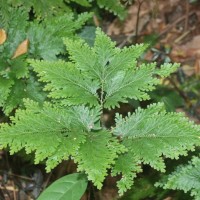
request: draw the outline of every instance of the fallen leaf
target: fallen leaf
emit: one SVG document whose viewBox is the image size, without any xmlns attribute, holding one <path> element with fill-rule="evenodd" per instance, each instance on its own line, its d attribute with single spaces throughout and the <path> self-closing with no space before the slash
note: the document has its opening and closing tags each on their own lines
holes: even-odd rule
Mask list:
<svg viewBox="0 0 200 200">
<path fill-rule="evenodd" d="M 188 77 L 194 75 L 195 73 L 195 68 L 189 65 L 186 64 L 182 66 L 181 69 L 183 70 L 184 74 L 188 76 Z"/>
<path fill-rule="evenodd" d="M 178 62 L 181 61 L 177 59 L 184 58 L 182 59 L 193 58 L 198 58 L 196 57 L 200 58 L 200 35 L 196 35 L 198 36 L 193 37 L 193 39 L 185 44 L 183 45 L 174 45 L 174 46 L 171 52 L 171 57 L 174 59 L 172 60 Z"/>
<path fill-rule="evenodd" d="M 200 49 L 200 35 L 198 35 L 194 37 L 193 38 L 192 40 L 188 42 L 184 45 L 183 46 L 190 49 Z"/>
<path fill-rule="evenodd" d="M 6 33 L 4 29 L 0 29 L 0 45 L 1 45 L 6 41 L 7 37 Z"/>
<path fill-rule="evenodd" d="M 13 59 L 20 56 L 21 55 L 25 54 L 26 52 L 27 54 L 29 44 L 29 40 L 27 39 L 25 40 L 21 43 L 19 45 L 14 53 L 13 57 L 11 58 Z"/>
</svg>

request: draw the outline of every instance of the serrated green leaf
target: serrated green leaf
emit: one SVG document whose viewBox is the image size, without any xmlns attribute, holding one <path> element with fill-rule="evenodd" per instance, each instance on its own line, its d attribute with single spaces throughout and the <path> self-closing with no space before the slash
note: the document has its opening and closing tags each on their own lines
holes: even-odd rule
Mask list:
<svg viewBox="0 0 200 200">
<path fill-rule="evenodd" d="M 6 79 L 2 77 L 0 77 L 0 106 L 3 107 L 6 100 L 9 95 L 11 88 L 14 83 L 13 80 L 9 79 Z"/>
<path fill-rule="evenodd" d="M 92 105 L 98 105 L 98 95 L 97 97 L 98 82 L 93 80 L 87 79 L 81 75 L 80 71 L 76 69 L 72 63 L 67 63 L 63 61 L 59 61 L 52 63 L 53 62 L 41 61 L 30 61 L 31 65 L 33 66 L 35 71 L 41 76 L 40 80 L 47 83 L 47 84 L 44 90 L 51 91 L 49 95 L 51 97 L 57 99 L 62 99 L 62 103 L 68 105 L 77 105 L 90 103 L 88 104 Z"/>
<path fill-rule="evenodd" d="M 182 165 L 178 166 L 176 170 L 172 173 L 169 175 L 164 176 L 162 180 L 161 181 L 156 183 L 155 185 L 161 187 L 165 189 L 182 190 L 185 192 L 191 191 L 190 192 L 192 197 L 193 195 L 195 200 L 200 200 L 200 175 L 199 171 L 200 167 L 200 158 L 196 157 L 192 157 L 194 158 L 186 165 Z"/>
<path fill-rule="evenodd" d="M 77 152 L 74 156 L 74 160 L 78 163 L 78 171 L 85 171 L 88 176 L 88 180 L 91 180 L 98 189 L 101 189 L 103 180 L 104 180 L 108 172 L 107 171 L 115 162 L 115 158 L 117 158 L 119 154 L 124 152 L 125 150 L 124 146 L 118 143 L 118 141 L 114 138 L 112 136 L 109 132 L 105 131 L 100 131 L 96 132 L 92 132 L 86 136 L 86 142 L 81 145 Z"/>
<path fill-rule="evenodd" d="M 21 6 L 22 1 L 15 2 L 11 1 L 7 2 L 9 5 L 15 3 L 14 7 L 18 5 L 21 8 L 8 7 L 8 16 L 4 20 L 4 12 L 0 14 L 0 27 L 5 29 L 8 36 L 6 42 L 0 46 L 0 85 L 3 80 L 4 82 L 0 90 L 1 97 L 0 98 L 0 104 L 3 108 L 4 113 L 7 115 L 13 110 L 20 106 L 23 106 L 22 99 L 25 98 L 29 98 L 37 101 L 41 103 L 43 102 L 46 96 L 44 92 L 40 89 L 40 85 L 37 80 L 31 68 L 26 61 L 27 57 L 40 59 L 55 60 L 57 59 L 57 55 L 63 53 L 64 49 L 64 45 L 62 41 L 62 37 L 75 37 L 75 31 L 81 28 L 84 23 L 93 15 L 90 13 L 83 13 L 76 17 L 72 14 L 67 14 L 60 16 L 53 17 L 43 20 L 39 24 L 37 20 L 35 20 L 28 22 L 28 13 L 22 8 L 30 4 L 26 2 L 23 6 Z M 21 42 L 26 39 L 29 41 L 28 54 L 12 59 L 14 53 Z M 2 3 L 6 5 L 6 2 Z"/>
<path fill-rule="evenodd" d="M 122 176 L 122 177 L 118 182 L 117 180 L 117 185 L 119 189 L 119 191 L 118 191 L 120 196 L 124 194 L 128 189 L 130 189 L 134 182 L 134 178 L 135 178 L 137 173 L 142 172 L 140 160 L 136 157 L 135 157 L 129 152 L 126 153 L 121 155 L 116 159 L 115 165 L 112 170 L 112 174 L 113 176 L 121 174 Z"/>
<path fill-rule="evenodd" d="M 137 60 L 142 54 L 148 45 L 135 45 L 128 48 L 120 49 L 115 47 L 115 42 L 112 42 L 110 38 L 97 27 L 96 34 L 96 39 L 95 37 L 94 47 L 91 47 L 82 40 L 63 39 L 67 47 L 67 51 L 69 52 L 71 61 L 74 63 L 74 67 L 81 71 L 81 76 L 88 80 L 96 80 L 98 86 L 96 88 L 96 92 L 99 91 L 98 101 L 106 108 L 113 108 L 119 105 L 119 102 L 127 102 L 128 99 L 145 100 L 150 98 L 148 92 L 153 90 L 160 82 L 160 78 L 165 77 L 172 73 L 177 69 L 178 65 L 176 64 L 166 64 L 162 65 L 159 70 L 156 66 L 156 63 L 147 64 L 143 64 L 137 67 Z"/>
<path fill-rule="evenodd" d="M 116 120 L 116 127 L 113 131 L 114 135 L 120 136 L 123 140 L 122 144 L 126 146 L 133 155 L 146 164 L 150 164 L 154 168 L 158 170 L 165 171 L 165 167 L 162 155 L 169 158 L 174 158 L 178 159 L 179 155 L 186 155 L 188 150 L 194 150 L 195 146 L 200 144 L 200 138 L 199 127 L 188 121 L 188 119 L 184 117 L 182 113 L 167 113 L 164 109 L 164 104 L 153 104 L 146 109 L 137 109 L 135 113 L 123 119 L 120 115 L 117 115 Z"/>
<path fill-rule="evenodd" d="M 44 0 L 39 2 L 36 0 L 31 1 L 21 0 L 10 0 L 2 3 L 5 4 L 6 4 L 11 7 L 19 8 L 20 7 L 23 11 L 30 12 L 31 9 L 33 9 L 33 11 L 36 15 L 37 18 L 42 18 L 54 15 L 59 13 L 57 12 L 63 13 L 67 11 L 69 11 L 69 9 L 62 0 L 56 0 L 58 1 L 50 0 Z"/>
<path fill-rule="evenodd" d="M 56 60 L 56 55 L 57 55 L 64 52 L 64 46 L 62 40 L 63 37 L 67 37 L 74 38 L 75 36 L 75 31 L 81 28 L 92 15 L 91 13 L 85 13 L 87 12 L 80 14 L 76 19 L 73 14 L 66 14 L 61 16 L 55 17 L 48 19 L 45 20 L 41 23 L 40 24 L 36 22 L 35 23 L 31 23 L 27 35 L 30 41 L 30 48 L 29 53 L 35 57 L 33 58 L 42 58 L 46 60 Z"/>
<path fill-rule="evenodd" d="M 1 126 L 0 135 L 1 139 L 0 144 L 1 144 L 1 148 L 6 146 L 10 147 L 11 154 L 15 153 L 24 148 L 27 153 L 35 152 L 35 162 L 38 163 L 43 160 L 47 158 L 47 171 L 49 171 L 53 168 L 64 159 L 67 160 L 70 155 L 75 153 L 81 143 L 85 141 L 85 137 L 84 130 L 80 128 L 73 126 L 72 116 L 72 112 L 61 109 L 54 108 L 51 104 L 47 103 L 42 108 L 38 103 L 28 100 L 25 103 L 26 110 L 19 110 L 16 112 L 16 116 L 11 118 L 13 124 L 11 125 L 6 124 Z M 75 124 L 77 125 L 77 121 Z"/>
<path fill-rule="evenodd" d="M 2 124 L 0 132 L 0 136 L 1 140 L 0 142 L 1 148 L 9 146 L 11 154 L 15 153 L 19 151 L 25 147 L 26 153 L 35 152 L 35 164 L 46 159 L 46 166 L 47 171 L 49 171 L 59 164 L 63 160 L 68 160 L 70 155 L 75 155 L 81 143 L 85 143 L 85 138 L 88 132 L 92 130 L 96 131 L 100 129 L 99 125 L 100 115 L 100 110 L 98 107 L 94 109 L 90 109 L 82 106 L 73 107 L 64 109 L 63 107 L 59 108 L 54 107 L 51 103 L 46 103 L 42 106 L 35 102 L 30 100 L 26 100 L 25 103 L 26 110 L 17 110 L 15 117 L 11 117 L 12 125 Z M 116 146 L 119 147 L 120 145 L 116 143 Z M 108 139 L 112 140 L 110 135 Z M 114 145 L 116 141 L 112 143 Z"/>
<path fill-rule="evenodd" d="M 120 19 L 124 19 L 126 15 L 125 7 L 123 6 L 119 0 L 108 0 L 110 1 L 104 0 L 97 0 L 98 5 L 99 3 L 100 8 L 106 8 L 104 9 L 108 10 L 118 16 L 119 16 Z"/>
</svg>

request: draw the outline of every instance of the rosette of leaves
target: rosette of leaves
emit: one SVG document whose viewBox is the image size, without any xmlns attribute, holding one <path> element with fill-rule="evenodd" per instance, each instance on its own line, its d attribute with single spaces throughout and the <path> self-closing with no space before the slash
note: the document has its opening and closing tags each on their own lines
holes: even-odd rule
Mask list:
<svg viewBox="0 0 200 200">
<path fill-rule="evenodd" d="M 142 64 L 138 63 L 138 59 L 146 49 L 147 45 L 139 44 L 128 47 L 122 49 L 115 47 L 115 43 L 110 40 L 100 29 L 97 28 L 95 42 L 92 48 L 82 40 L 78 39 L 64 39 L 69 56 L 69 61 L 58 60 L 52 61 L 29 60 L 30 65 L 38 76 L 40 81 L 45 84 L 44 90 L 48 93 L 48 97 L 53 101 L 41 105 L 31 100 L 25 100 L 25 109 L 17 109 L 15 117 L 11 118 L 11 124 L 2 124 L 0 132 L 0 141 L 1 147 L 9 147 L 12 154 L 24 148 L 27 153 L 35 152 L 35 163 L 46 160 L 46 168 L 48 172 L 63 160 L 72 159 L 78 164 L 78 171 L 84 172 L 97 188 L 101 189 L 104 180 L 110 169 L 112 177 L 120 173 L 121 179 L 117 182 L 120 196 L 133 185 L 133 180 L 138 173 L 142 171 L 142 163 L 150 165 L 154 169 L 164 172 L 165 168 L 164 158 L 178 159 L 180 155 L 186 155 L 188 151 L 192 150 L 200 144 L 199 135 L 199 126 L 195 125 L 186 118 L 180 113 L 165 112 L 164 104 L 160 103 L 150 105 L 145 109 L 139 108 L 133 113 L 124 118 L 120 115 L 116 113 L 116 125 L 111 129 L 106 129 L 103 125 L 102 116 L 104 108 L 112 109 L 129 100 L 127 99 L 145 100 L 150 98 L 148 92 L 154 90 L 155 86 L 161 83 L 161 79 L 168 76 L 178 68 L 179 64 L 165 64 L 158 68 L 156 67 L 156 63 Z"/>
</svg>

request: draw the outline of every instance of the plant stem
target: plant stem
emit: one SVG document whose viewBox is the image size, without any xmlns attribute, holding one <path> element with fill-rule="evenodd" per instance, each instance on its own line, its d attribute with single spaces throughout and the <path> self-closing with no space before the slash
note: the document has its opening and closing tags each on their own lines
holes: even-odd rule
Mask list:
<svg viewBox="0 0 200 200">
<path fill-rule="evenodd" d="M 136 24 L 135 35 L 135 43 L 137 43 L 138 35 L 139 21 L 139 16 L 142 4 L 143 4 L 144 0 L 142 1 L 138 0 L 139 6 L 138 4 L 137 18 Z"/>
</svg>

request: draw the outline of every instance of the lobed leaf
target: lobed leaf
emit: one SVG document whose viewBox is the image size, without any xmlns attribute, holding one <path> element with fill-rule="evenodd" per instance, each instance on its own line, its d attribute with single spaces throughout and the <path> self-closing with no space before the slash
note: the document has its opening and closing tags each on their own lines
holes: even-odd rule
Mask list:
<svg viewBox="0 0 200 200">
<path fill-rule="evenodd" d="M 178 166 L 176 170 L 172 173 L 170 175 L 164 176 L 163 180 L 160 180 L 162 181 L 156 183 L 155 185 L 161 187 L 165 189 L 182 190 L 185 192 L 191 191 L 190 192 L 192 197 L 193 195 L 195 200 L 199 200 L 200 198 L 200 176 L 199 172 L 200 166 L 200 159 L 197 157 L 193 157 L 193 159 L 186 165 L 182 165 Z"/>
<path fill-rule="evenodd" d="M 124 194 L 127 190 L 131 188 L 131 187 L 134 183 L 134 178 L 136 177 L 137 173 L 142 172 L 140 159 L 139 159 L 131 154 L 133 153 L 128 152 L 127 153 L 120 155 L 119 156 L 116 160 L 115 162 L 115 166 L 112 169 L 112 174 L 113 176 L 121 174 L 122 176 L 122 178 L 118 181 L 117 182 L 118 192 L 120 196 Z"/>
<path fill-rule="evenodd" d="M 153 90 L 160 82 L 160 79 L 167 76 L 175 71 L 180 66 L 177 64 L 166 64 L 162 65 L 159 70 L 156 66 L 156 63 L 147 64 L 143 64 L 138 67 L 137 59 L 143 54 L 148 45 L 134 45 L 128 48 L 120 49 L 115 47 L 115 42 L 112 42 L 110 38 L 97 27 L 96 36 L 94 44 L 94 47 L 91 47 L 82 40 L 63 39 L 66 46 L 70 56 L 70 60 L 73 62 L 76 69 L 80 70 L 81 76 L 88 80 L 92 81 L 94 80 L 98 83 L 95 91 L 99 94 L 98 97 L 99 101 L 104 107 L 109 109 L 114 107 L 119 106 L 119 102 L 127 102 L 128 99 L 145 100 L 150 99 L 148 92 Z"/>
<path fill-rule="evenodd" d="M 45 85 L 45 90 L 50 91 L 50 92 L 49 96 L 56 99 L 62 99 L 62 103 L 67 105 L 71 105 L 90 104 L 91 106 L 96 105 L 98 105 L 98 95 L 97 97 L 98 82 L 88 79 L 84 78 L 81 74 L 79 70 L 76 69 L 72 63 L 67 63 L 63 61 L 52 62 L 42 61 L 29 61 L 31 65 L 32 65 L 34 69 L 39 75 L 41 77 L 40 80 L 47 83 L 46 87 Z"/>
<path fill-rule="evenodd" d="M 163 160 L 162 155 L 169 158 L 177 158 L 181 155 L 186 155 L 188 150 L 194 150 L 195 146 L 200 144 L 199 135 L 199 127 L 188 121 L 188 119 L 184 117 L 182 113 L 167 113 L 164 110 L 164 104 L 153 104 L 146 109 L 139 108 L 135 113 L 123 119 L 120 115 L 117 115 L 116 120 L 116 127 L 113 131 L 113 134 L 119 136 L 123 138 L 123 143 L 129 150 L 132 154 L 136 156 L 143 162 L 150 165 L 154 168 L 158 170 L 164 171 L 165 169 Z"/>
<path fill-rule="evenodd" d="M 97 0 L 97 2 L 99 5 L 99 6 L 104 8 L 110 11 L 111 13 L 112 11 L 115 15 L 119 16 L 120 19 L 124 19 L 126 15 L 125 8 L 121 3 L 119 0 L 108 0 L 110 1 L 102 0 Z"/>
<path fill-rule="evenodd" d="M 77 152 L 74 156 L 74 160 L 78 163 L 78 171 L 85 171 L 88 176 L 88 180 L 91 180 L 98 189 L 101 189 L 103 180 L 104 180 L 106 175 L 108 174 L 107 170 L 111 167 L 111 165 L 115 164 L 115 160 L 118 156 L 118 154 L 125 152 L 125 149 L 123 145 L 119 144 L 117 140 L 114 138 L 112 136 L 108 131 L 102 130 L 103 131 L 93 132 L 87 135 L 86 140 L 87 141 L 80 145 L 80 147 Z"/>
</svg>

